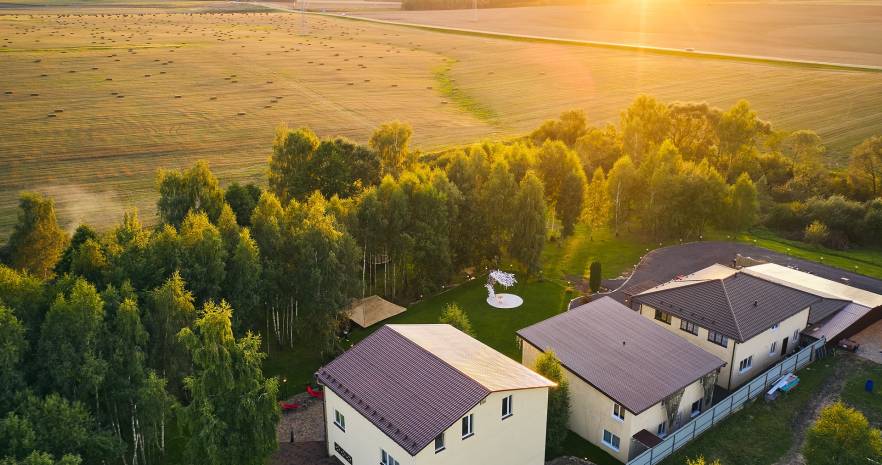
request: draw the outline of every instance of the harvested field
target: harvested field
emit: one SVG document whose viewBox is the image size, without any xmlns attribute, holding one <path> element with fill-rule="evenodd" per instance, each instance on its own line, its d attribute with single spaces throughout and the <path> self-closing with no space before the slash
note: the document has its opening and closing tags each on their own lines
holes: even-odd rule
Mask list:
<svg viewBox="0 0 882 465">
<path fill-rule="evenodd" d="M 358 16 L 395 21 L 509 33 L 681 49 L 774 57 L 803 60 L 882 66 L 882 3 L 877 1 L 857 2 L 751 2 L 713 3 L 656 1 L 616 0 L 580 6 L 562 6 L 507 8 L 479 10 L 475 22 L 475 13 L 469 10 L 360 12 Z"/>
<path fill-rule="evenodd" d="M 155 169 L 180 167 L 205 158 L 223 181 L 262 179 L 274 129 L 280 123 L 311 126 L 322 136 L 343 135 L 364 143 L 377 124 L 396 119 L 412 123 L 416 146 L 424 150 L 523 133 L 568 108 L 584 108 L 594 122 L 614 121 L 635 96 L 645 92 L 664 100 L 700 100 L 727 107 L 743 97 L 780 129 L 812 128 L 826 138 L 833 162 L 842 162 L 853 144 L 882 129 L 882 74 L 702 59 L 573 46 L 486 38 L 362 22 L 344 18 L 274 13 L 176 14 L 0 15 L 0 174 L 0 239 L 7 236 L 15 219 L 16 199 L 20 190 L 40 190 L 56 197 L 62 222 L 72 227 L 83 220 L 102 227 L 119 220 L 124 207 L 137 206 L 148 224 L 153 217 Z"/>
</svg>

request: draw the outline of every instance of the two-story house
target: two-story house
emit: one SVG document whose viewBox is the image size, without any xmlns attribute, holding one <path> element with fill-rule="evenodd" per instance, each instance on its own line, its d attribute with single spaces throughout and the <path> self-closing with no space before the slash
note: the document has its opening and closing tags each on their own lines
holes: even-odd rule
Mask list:
<svg viewBox="0 0 882 465">
<path fill-rule="evenodd" d="M 449 325 L 429 324 L 425 325 L 386 325 L 319 370 L 315 377 L 325 388 L 325 412 L 328 454 L 347 464 L 415 465 L 460 464 L 503 465 L 542 465 L 544 461 L 548 391 L 554 383 Z"/>
<path fill-rule="evenodd" d="M 724 361 L 658 326 L 609 297 L 604 297 L 518 331 L 522 346 L 522 364 L 532 367 L 539 355 L 549 349 L 554 351 L 560 361 L 569 385 L 571 410 L 569 428 L 578 435 L 602 448 L 624 463 L 653 446 L 711 405 L 717 375 Z"/>
<path fill-rule="evenodd" d="M 737 270 L 721 265 L 715 265 L 634 295 L 630 300 L 632 307 L 647 319 L 727 362 L 718 379 L 718 385 L 729 390 L 739 387 L 798 348 L 800 334 L 811 324 L 824 320 L 849 305 L 850 301 L 830 296 L 821 296 L 777 282 L 745 269 Z"/>
</svg>

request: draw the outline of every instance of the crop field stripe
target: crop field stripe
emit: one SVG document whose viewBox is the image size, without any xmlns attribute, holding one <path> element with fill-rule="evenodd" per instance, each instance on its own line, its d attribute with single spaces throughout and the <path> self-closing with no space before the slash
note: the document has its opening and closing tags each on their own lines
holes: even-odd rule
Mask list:
<svg viewBox="0 0 882 465">
<path fill-rule="evenodd" d="M 657 54 L 735 61 L 832 70 L 882 73 L 882 66 L 863 65 L 792 59 L 751 55 L 710 52 L 697 50 L 691 51 L 672 48 L 619 43 L 562 38 L 522 34 L 517 34 L 414 23 L 394 21 L 348 15 L 345 16 L 333 13 L 305 12 L 307 14 L 345 19 L 356 21 L 363 21 L 446 33 L 467 35 L 490 38 L 545 43 L 614 49 Z M 278 7 L 266 7 L 275 8 L 280 11 L 299 12 L 295 10 Z"/>
</svg>

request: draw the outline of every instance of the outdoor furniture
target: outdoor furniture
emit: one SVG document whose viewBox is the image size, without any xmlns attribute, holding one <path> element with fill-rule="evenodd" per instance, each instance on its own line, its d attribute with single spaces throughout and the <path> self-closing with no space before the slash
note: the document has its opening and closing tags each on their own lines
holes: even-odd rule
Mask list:
<svg viewBox="0 0 882 465">
<path fill-rule="evenodd" d="M 314 398 L 319 399 L 323 399 L 323 392 L 319 391 L 313 389 L 311 385 L 307 385 L 306 389 L 309 395 Z"/>
<path fill-rule="evenodd" d="M 766 401 L 771 401 L 776 400 L 780 392 L 789 392 L 797 386 L 799 382 L 799 378 L 793 373 L 788 373 L 775 382 L 765 396 Z"/>
<path fill-rule="evenodd" d="M 280 402 L 279 403 L 282 411 L 285 412 L 292 411 L 300 408 L 302 406 L 301 405 L 297 403 L 293 403 L 283 402 L 284 401 Z"/>
<path fill-rule="evenodd" d="M 846 350 L 850 352 L 856 352 L 860 346 L 860 344 L 852 340 L 848 339 L 843 339 L 839 341 L 838 346 L 840 348 Z"/>
</svg>

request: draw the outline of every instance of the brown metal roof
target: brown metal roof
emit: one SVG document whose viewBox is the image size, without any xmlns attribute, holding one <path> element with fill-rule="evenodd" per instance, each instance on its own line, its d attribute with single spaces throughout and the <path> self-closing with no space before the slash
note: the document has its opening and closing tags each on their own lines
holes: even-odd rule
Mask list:
<svg viewBox="0 0 882 465">
<path fill-rule="evenodd" d="M 552 349 L 567 369 L 633 413 L 638 414 L 670 395 L 724 365 L 723 361 L 665 329 L 609 297 L 605 297 L 518 331 L 519 336 L 540 350 Z"/>
<path fill-rule="evenodd" d="M 639 442 L 645 446 L 649 448 L 654 447 L 664 441 L 656 435 L 652 433 L 645 429 L 642 429 L 633 435 L 632 437 Z"/>
<path fill-rule="evenodd" d="M 319 381 L 337 394 L 409 453 L 414 456 L 441 433 L 451 426 L 489 394 L 489 390 L 389 327 L 385 325 L 318 371 L 316 375 Z"/>
<path fill-rule="evenodd" d="M 819 313 L 828 315 L 833 304 L 814 295 L 741 272 L 737 272 L 721 279 L 712 279 L 670 287 L 662 287 L 634 296 L 633 301 L 651 306 L 725 335 L 739 342 L 744 342 L 801 311 L 814 305 L 823 307 Z M 848 302 L 843 302 L 841 308 Z"/>
</svg>

